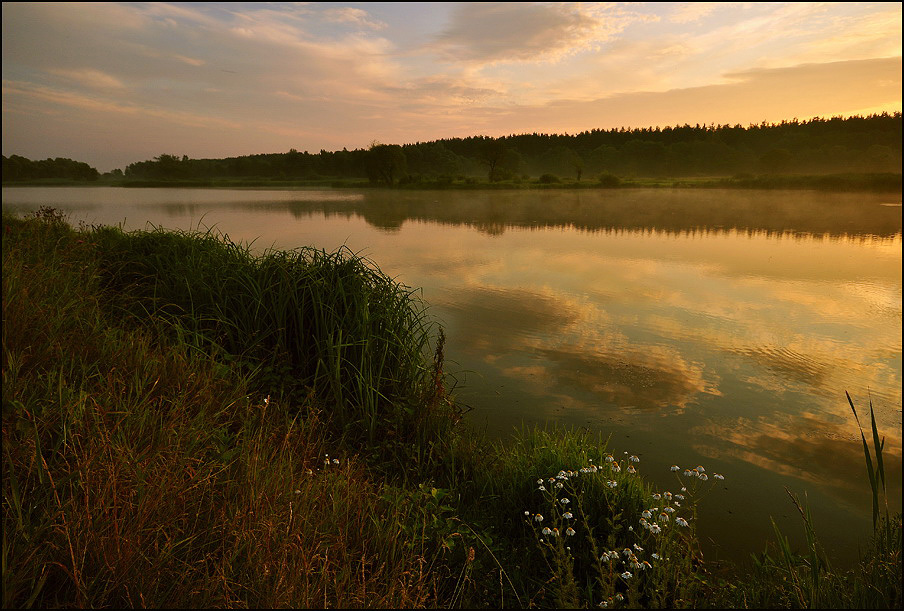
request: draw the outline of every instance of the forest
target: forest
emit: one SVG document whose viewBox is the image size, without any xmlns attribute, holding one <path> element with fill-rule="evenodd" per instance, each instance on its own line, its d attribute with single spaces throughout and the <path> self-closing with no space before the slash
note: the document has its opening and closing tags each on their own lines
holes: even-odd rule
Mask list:
<svg viewBox="0 0 904 611">
<path fill-rule="evenodd" d="M 413 185 L 425 182 L 436 186 L 458 182 L 518 183 L 531 180 L 541 183 L 579 183 L 586 181 L 615 187 L 625 179 L 652 178 L 730 177 L 741 181 L 759 176 L 855 174 L 901 174 L 902 159 L 902 115 L 898 112 L 863 116 L 820 118 L 753 125 L 686 125 L 673 127 L 596 129 L 575 134 L 518 134 L 497 138 L 477 136 L 400 145 L 374 142 L 367 149 L 309 152 L 292 149 L 284 153 L 257 154 L 218 159 L 191 159 L 186 155 L 164 154 L 103 175 L 102 179 L 127 182 L 242 180 L 283 181 L 353 180 L 386 186 Z M 32 161 L 15 155 L 3 158 L 3 182 L 28 181 L 51 178 L 85 181 L 98 179 L 97 170 L 67 159 Z"/>
<path fill-rule="evenodd" d="M 2 182 L 13 182 L 49 180 L 84 181 L 97 181 L 100 177 L 100 172 L 86 163 L 66 158 L 59 158 L 34 161 L 18 155 L 11 155 L 9 158 L 2 156 Z"/>
</svg>

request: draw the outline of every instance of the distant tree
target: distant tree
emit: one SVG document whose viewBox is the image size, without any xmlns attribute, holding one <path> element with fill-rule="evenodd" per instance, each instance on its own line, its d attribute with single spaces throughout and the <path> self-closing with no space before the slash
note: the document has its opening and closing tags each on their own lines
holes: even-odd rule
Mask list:
<svg viewBox="0 0 904 611">
<path fill-rule="evenodd" d="M 543 155 L 542 162 L 544 169 L 557 174 L 567 174 L 574 175 L 579 182 L 585 169 L 585 164 L 583 159 L 576 151 L 569 147 L 560 145 L 549 150 Z"/>
<path fill-rule="evenodd" d="M 181 175 L 180 167 L 181 168 L 180 158 L 175 155 L 162 154 L 154 159 L 157 163 L 156 169 L 160 178 L 175 178 Z"/>
<path fill-rule="evenodd" d="M 864 158 L 866 170 L 876 172 L 889 172 L 901 169 L 901 157 L 900 150 L 896 155 L 894 151 L 891 147 L 884 145 L 872 144 L 866 151 Z"/>
<path fill-rule="evenodd" d="M 83 181 L 96 181 L 100 175 L 96 169 L 83 162 L 79 162 L 68 158 L 49 158 L 38 161 L 33 161 L 21 156 L 13 155 L 8 158 L 3 155 L 2 174 L 2 182 L 9 182 L 29 180 L 56 179 Z"/>
<path fill-rule="evenodd" d="M 788 172 L 792 159 L 792 154 L 787 150 L 783 148 L 772 148 L 760 157 L 760 166 L 764 172 L 774 174 Z"/>
<path fill-rule="evenodd" d="M 566 161 L 575 175 L 578 182 L 580 182 L 585 166 L 584 161 L 579 154 L 574 151 L 569 149 L 569 153 L 567 161 Z"/>
<path fill-rule="evenodd" d="M 401 146 L 397 145 L 387 145 L 374 142 L 369 149 L 366 161 L 366 168 L 369 180 L 375 183 L 383 183 L 391 187 L 407 173 L 407 158 Z"/>
<path fill-rule="evenodd" d="M 479 161 L 488 168 L 488 178 L 489 182 L 496 182 L 502 179 L 502 172 L 507 150 L 505 144 L 502 139 L 487 138 L 480 147 L 479 152 Z"/>
<path fill-rule="evenodd" d="M 621 185 L 621 180 L 616 176 L 612 174 L 607 173 L 603 173 L 599 175 L 598 180 L 601 187 L 608 188 L 615 188 Z"/>
<path fill-rule="evenodd" d="M 436 142 L 420 143 L 403 147 L 407 157 L 409 171 L 425 175 L 442 176 L 454 176 L 462 173 L 464 160 L 441 143 Z"/>
<path fill-rule="evenodd" d="M 631 139 L 621 149 L 628 165 L 629 171 L 637 175 L 649 175 L 656 176 L 664 174 L 666 158 L 666 147 L 662 142 L 653 140 Z"/>
<path fill-rule="evenodd" d="M 617 170 L 621 171 L 620 162 L 621 161 L 619 151 L 613 146 L 604 144 L 592 150 L 589 156 L 589 163 L 591 167 L 591 172 L 598 171 L 604 171 L 611 172 Z"/>
<path fill-rule="evenodd" d="M 31 167 L 32 162 L 28 159 L 18 155 L 11 155 L 10 157 L 2 156 L 2 182 L 11 182 L 30 179 Z"/>
</svg>

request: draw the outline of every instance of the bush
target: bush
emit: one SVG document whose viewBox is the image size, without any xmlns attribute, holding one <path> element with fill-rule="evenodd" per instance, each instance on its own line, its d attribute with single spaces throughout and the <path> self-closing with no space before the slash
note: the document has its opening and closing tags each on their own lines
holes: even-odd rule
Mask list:
<svg viewBox="0 0 904 611">
<path fill-rule="evenodd" d="M 620 186 L 622 182 L 619 177 L 609 173 L 603 173 L 598 176 L 598 181 L 601 187 L 608 188 L 615 188 Z"/>
</svg>

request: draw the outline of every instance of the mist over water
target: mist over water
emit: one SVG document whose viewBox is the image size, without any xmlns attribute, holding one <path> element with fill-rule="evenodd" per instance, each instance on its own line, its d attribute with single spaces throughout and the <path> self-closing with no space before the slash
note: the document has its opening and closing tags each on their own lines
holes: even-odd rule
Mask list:
<svg viewBox="0 0 904 611">
<path fill-rule="evenodd" d="M 709 545 L 708 557 L 745 558 L 771 537 L 770 515 L 788 535 L 803 531 L 783 487 L 808 497 L 820 536 L 832 555 L 854 554 L 870 528 L 870 499 L 857 427 L 843 392 L 849 391 L 863 418 L 871 398 L 885 445 L 889 498 L 901 506 L 901 412 L 902 254 L 900 198 L 879 194 L 712 190 L 451 191 L 225 190 L 79 188 L 3 188 L 3 210 L 25 213 L 47 204 L 68 213 L 72 223 L 216 230 L 261 249 L 311 245 L 331 251 L 343 246 L 369 257 L 387 274 L 421 291 L 447 335 L 447 370 L 456 375 L 458 398 L 471 407 L 470 424 L 501 440 L 521 424 L 581 426 L 610 437 L 610 449 L 640 455 L 642 473 L 660 485 L 676 489 L 669 465 L 703 466 L 726 475 L 723 485 L 703 502 L 698 529 Z"/>
</svg>

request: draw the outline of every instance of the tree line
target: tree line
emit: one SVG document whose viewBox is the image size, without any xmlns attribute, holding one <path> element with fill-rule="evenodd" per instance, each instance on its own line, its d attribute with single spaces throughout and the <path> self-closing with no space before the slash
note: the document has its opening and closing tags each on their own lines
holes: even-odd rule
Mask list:
<svg viewBox="0 0 904 611">
<path fill-rule="evenodd" d="M 198 159 L 168 154 L 128 165 L 123 174 L 130 180 L 180 180 L 255 179 L 278 180 L 366 179 L 375 184 L 392 185 L 416 182 L 449 183 L 457 180 L 518 181 L 533 177 L 542 182 L 597 180 L 617 182 L 620 178 L 857 173 L 900 173 L 902 160 L 902 115 L 898 112 L 859 116 L 743 125 L 684 125 L 675 127 L 596 129 L 572 135 L 536 133 L 494 137 L 451 138 L 405 145 L 373 143 L 369 148 L 313 153 L 291 150 L 285 153 L 259 154 L 219 159 Z M 4 156 L 3 180 L 7 180 L 7 161 Z"/>
<path fill-rule="evenodd" d="M 57 179 L 72 181 L 97 181 L 101 174 L 94 168 L 85 163 L 66 158 L 58 158 L 33 161 L 19 155 L 11 155 L 10 157 L 2 156 L 2 182 L 8 182 Z"/>
</svg>

